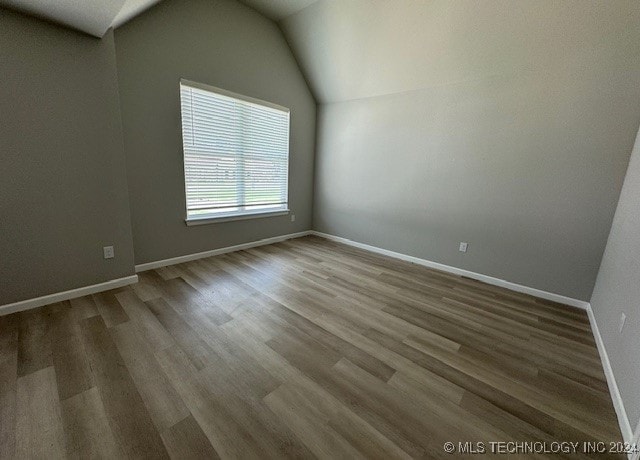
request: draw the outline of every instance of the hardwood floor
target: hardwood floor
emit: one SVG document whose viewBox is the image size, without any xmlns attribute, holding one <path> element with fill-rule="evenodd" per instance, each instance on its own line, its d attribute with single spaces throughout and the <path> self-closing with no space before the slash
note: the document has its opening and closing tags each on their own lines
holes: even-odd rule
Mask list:
<svg viewBox="0 0 640 460">
<path fill-rule="evenodd" d="M 139 284 L 0 318 L 0 458 L 118 457 L 177 458 L 431 458 L 450 457 L 443 449 L 444 442 L 484 442 L 488 453 L 491 441 L 543 441 L 549 449 L 553 441 L 620 441 L 620 434 L 586 312 L 312 237 L 307 237 L 141 273 Z M 548 457 L 583 458 L 582 444 L 576 453 Z"/>
</svg>

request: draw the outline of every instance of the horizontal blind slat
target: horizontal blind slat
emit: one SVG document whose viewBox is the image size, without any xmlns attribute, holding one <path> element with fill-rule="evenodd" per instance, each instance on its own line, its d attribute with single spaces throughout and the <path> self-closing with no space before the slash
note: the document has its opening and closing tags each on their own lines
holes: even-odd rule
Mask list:
<svg viewBox="0 0 640 460">
<path fill-rule="evenodd" d="M 185 181 L 187 212 L 200 216 L 207 213 L 257 209 L 286 208 L 288 202 L 289 112 L 277 108 L 235 98 L 227 95 L 192 87 L 181 83 L 181 104 Z"/>
</svg>

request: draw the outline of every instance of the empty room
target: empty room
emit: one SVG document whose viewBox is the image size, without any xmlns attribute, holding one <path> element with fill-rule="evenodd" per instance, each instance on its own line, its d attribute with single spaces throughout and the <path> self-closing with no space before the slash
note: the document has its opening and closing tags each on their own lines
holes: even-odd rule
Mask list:
<svg viewBox="0 0 640 460">
<path fill-rule="evenodd" d="M 471 457 L 640 459 L 640 0 L 0 0 L 0 459 L 125 458 L 219 459 L 339 458 L 395 459 Z"/>
</svg>

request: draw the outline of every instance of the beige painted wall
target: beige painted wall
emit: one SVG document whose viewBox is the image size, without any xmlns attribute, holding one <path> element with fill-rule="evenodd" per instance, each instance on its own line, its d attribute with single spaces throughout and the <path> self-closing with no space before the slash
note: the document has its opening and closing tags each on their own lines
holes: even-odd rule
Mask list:
<svg viewBox="0 0 640 460">
<path fill-rule="evenodd" d="M 292 54 L 276 25 L 253 10 L 234 1 L 222 0 L 175 0 L 161 3 L 116 31 L 117 60 L 131 205 L 136 263 L 144 263 L 310 229 L 311 221 L 316 105 Z M 179 78 L 185 78 L 282 105 L 291 109 L 290 166 L 290 207 L 297 217 L 295 222 L 284 216 L 189 227 L 184 224 L 185 206 L 179 95 Z"/>
<path fill-rule="evenodd" d="M 592 308 L 622 397 L 632 430 L 640 426 L 640 367 L 637 362 L 640 349 L 640 132 L 636 141 L 604 255 L 591 301 Z M 619 333 L 620 315 L 626 313 L 626 320 L 623 330 Z"/>
<path fill-rule="evenodd" d="M 111 33 L 100 40 L 12 12 L 0 9 L 0 149 L 2 161 L 0 168 L 0 305 L 102 282 L 134 274 L 132 243 L 125 166 L 116 74 L 114 41 Z M 102 246 L 115 245 L 115 259 L 103 260 Z"/>
<path fill-rule="evenodd" d="M 281 26 L 319 99 L 314 206 L 314 229 L 335 235 L 582 300 L 590 298 L 640 118 L 640 2 L 623 0 L 601 1 L 440 0 L 420 1 L 347 0 L 339 2 L 321 1 L 281 22 Z M 466 255 L 457 251 L 461 240 L 471 244 Z"/>
</svg>

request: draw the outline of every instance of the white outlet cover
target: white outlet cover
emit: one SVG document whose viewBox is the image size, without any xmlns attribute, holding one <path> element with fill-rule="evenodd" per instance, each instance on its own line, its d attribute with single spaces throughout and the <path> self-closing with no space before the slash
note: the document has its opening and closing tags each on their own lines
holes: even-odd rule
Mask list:
<svg viewBox="0 0 640 460">
<path fill-rule="evenodd" d="M 112 246 L 105 246 L 107 247 L 103 247 L 103 251 L 104 259 L 109 259 L 114 258 L 114 247 Z"/>
<path fill-rule="evenodd" d="M 467 252 L 468 247 L 468 243 L 464 242 L 461 242 L 459 247 L 459 251 L 462 252 Z"/>
<path fill-rule="evenodd" d="M 295 222 L 296 218 L 295 214 L 291 214 L 291 218 L 290 216 L 291 222 Z"/>
</svg>

